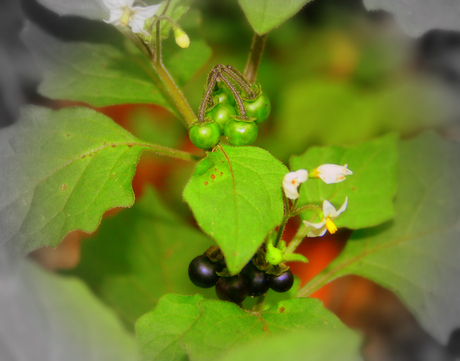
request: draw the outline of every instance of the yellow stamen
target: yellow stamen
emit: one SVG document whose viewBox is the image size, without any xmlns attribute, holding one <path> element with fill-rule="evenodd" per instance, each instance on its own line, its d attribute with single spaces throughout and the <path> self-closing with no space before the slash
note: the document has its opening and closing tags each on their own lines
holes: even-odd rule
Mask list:
<svg viewBox="0 0 460 361">
<path fill-rule="evenodd" d="M 319 174 L 320 174 L 318 170 L 316 169 L 311 172 L 313 173 L 311 173 L 314 178 L 319 178 Z"/>
<path fill-rule="evenodd" d="M 326 224 L 325 224 L 328 231 L 332 234 L 333 234 L 337 231 L 337 227 L 331 219 L 327 218 L 326 219 Z"/>
<path fill-rule="evenodd" d="M 126 7 L 120 19 L 120 24 L 123 26 L 127 26 L 129 23 L 129 19 L 132 13 L 129 7 Z"/>
</svg>

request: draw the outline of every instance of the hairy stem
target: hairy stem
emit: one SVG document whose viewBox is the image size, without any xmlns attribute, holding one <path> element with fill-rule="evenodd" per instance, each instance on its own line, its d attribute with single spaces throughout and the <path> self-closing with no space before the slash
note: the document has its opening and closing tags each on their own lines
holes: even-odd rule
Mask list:
<svg viewBox="0 0 460 361">
<path fill-rule="evenodd" d="M 255 32 L 252 42 L 250 53 L 245 67 L 244 76 L 251 84 L 255 84 L 257 79 L 257 74 L 263 52 L 265 45 L 267 34 L 259 35 Z"/>
<path fill-rule="evenodd" d="M 151 62 L 153 67 L 166 89 L 165 94 L 171 102 L 177 109 L 183 118 L 187 127 L 196 120 L 196 116 L 187 101 L 185 97 L 163 64 L 161 56 L 161 45 L 160 22 L 159 20 L 156 25 L 156 35 L 155 50 Z"/>
</svg>

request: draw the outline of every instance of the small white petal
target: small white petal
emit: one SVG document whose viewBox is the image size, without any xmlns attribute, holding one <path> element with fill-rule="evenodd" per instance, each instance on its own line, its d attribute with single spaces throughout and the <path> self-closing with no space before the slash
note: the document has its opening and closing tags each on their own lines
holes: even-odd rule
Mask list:
<svg viewBox="0 0 460 361">
<path fill-rule="evenodd" d="M 283 182 L 283 189 L 287 198 L 294 200 L 299 198 L 299 194 L 296 186 L 294 186 L 290 183 L 284 184 Z"/>
<path fill-rule="evenodd" d="M 335 207 L 328 201 L 324 199 L 322 207 L 324 215 L 325 218 L 330 217 L 335 215 L 336 211 Z"/>
<path fill-rule="evenodd" d="M 294 200 L 299 198 L 298 188 L 300 184 L 305 182 L 308 178 L 308 171 L 302 169 L 297 171 L 288 173 L 284 176 L 282 184 L 285 193 L 287 198 Z"/>
<path fill-rule="evenodd" d="M 306 226 L 311 227 L 315 229 L 320 229 L 325 226 L 326 221 L 323 221 L 315 223 L 309 222 L 304 220 L 303 222 Z"/>
<path fill-rule="evenodd" d="M 320 237 L 325 235 L 327 231 L 326 227 L 324 227 L 320 229 L 312 229 L 308 231 L 307 236 L 308 237 Z"/>
<path fill-rule="evenodd" d="M 154 16 L 160 7 L 161 3 L 160 4 L 144 7 L 133 7 L 132 9 L 136 16 L 137 16 L 142 19 L 146 20 Z"/>
<path fill-rule="evenodd" d="M 337 212 L 337 216 L 339 215 L 346 210 L 348 202 L 348 198 L 347 196 L 344 202 Z"/>
<path fill-rule="evenodd" d="M 313 172 L 315 177 L 319 178 L 327 184 L 338 183 L 343 181 L 347 178 L 344 176 L 353 174 L 352 170 L 347 169 L 347 163 L 343 166 L 338 165 L 334 164 L 324 164 L 316 168 Z"/>
</svg>

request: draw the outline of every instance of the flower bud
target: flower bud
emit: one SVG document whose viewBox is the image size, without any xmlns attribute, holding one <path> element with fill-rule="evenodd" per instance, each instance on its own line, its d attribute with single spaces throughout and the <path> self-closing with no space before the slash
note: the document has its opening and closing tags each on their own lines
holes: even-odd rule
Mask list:
<svg viewBox="0 0 460 361">
<path fill-rule="evenodd" d="M 174 31 L 175 40 L 178 46 L 185 49 L 186 48 L 188 48 L 190 44 L 190 40 L 187 34 L 180 28 L 175 28 Z"/>
</svg>

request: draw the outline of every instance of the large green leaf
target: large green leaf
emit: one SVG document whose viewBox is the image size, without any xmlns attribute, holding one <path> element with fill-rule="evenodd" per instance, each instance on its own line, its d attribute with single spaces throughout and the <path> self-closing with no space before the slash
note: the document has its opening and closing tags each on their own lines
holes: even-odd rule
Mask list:
<svg viewBox="0 0 460 361">
<path fill-rule="evenodd" d="M 306 4 L 312 0 L 291 0 L 280 3 L 280 0 L 238 0 L 238 1 L 255 32 L 261 35 L 266 33 L 278 26 L 294 15 Z"/>
<path fill-rule="evenodd" d="M 90 233 L 96 229 L 104 212 L 115 207 L 129 207 L 135 202 L 131 184 L 137 162 L 141 152 L 146 149 L 167 151 L 168 149 L 140 141 L 104 115 L 86 108 L 69 108 L 55 111 L 45 108 L 32 106 L 23 108 L 20 121 L 1 139 L 9 144 L 10 148 L 6 160 L 5 173 L 12 175 L 7 187 L 13 189 L 14 196 L 7 207 L 1 211 L 3 222 L 12 222 L 9 226 L 10 245 L 25 252 L 44 246 L 56 246 L 67 233 L 73 230 L 79 229 Z"/>
<path fill-rule="evenodd" d="M 81 281 L 73 278 L 64 278 L 49 273 L 29 261 L 15 259 L 0 246 L 0 267 L 1 271 L 0 284 L 1 289 L 0 296 L 0 340 L 2 360 L 27 360 L 44 361 L 55 360 L 78 361 L 84 360 L 93 361 L 138 361 L 139 354 L 133 337 L 124 329 L 122 324 L 115 314 L 98 300 Z"/>
<path fill-rule="evenodd" d="M 346 330 L 345 326 L 317 300 L 305 298 L 292 299 L 280 302 L 265 312 L 259 313 L 248 312 L 233 303 L 214 300 L 205 300 L 201 295 L 191 296 L 182 296 L 170 294 L 161 298 L 156 309 L 145 315 L 136 323 L 136 335 L 141 351 L 142 359 L 151 361 L 156 360 L 185 360 L 187 355 L 194 360 L 213 360 L 234 348 L 256 340 L 267 339 L 272 336 L 290 331 L 308 330 L 312 331 L 331 330 Z"/>
<path fill-rule="evenodd" d="M 43 80 L 38 89 L 41 94 L 54 99 L 61 99 L 86 102 L 95 106 L 104 106 L 118 104 L 125 104 L 154 103 L 165 107 L 174 112 L 174 108 L 164 94 L 166 90 L 162 86 L 156 73 L 146 56 L 126 40 L 117 46 L 102 44 L 82 42 L 67 42 L 51 36 L 32 24 L 28 24 L 22 35 L 23 40 L 35 56 L 39 65 L 43 70 Z M 179 86 L 184 85 L 209 58 L 211 54 L 211 50 L 202 39 L 196 38 L 191 43 L 189 49 L 181 49 L 170 41 L 165 47 L 166 51 L 165 64 Z M 199 22 L 195 13 L 192 18 Z"/>
<path fill-rule="evenodd" d="M 280 361 L 291 361 L 296 360 L 319 361 L 329 361 L 333 360 L 348 361 L 355 361 L 362 360 L 360 353 L 360 345 L 361 341 L 359 336 L 349 330 L 308 330 L 294 333 L 288 333 L 269 338 L 234 349 L 229 350 L 223 357 L 217 360 L 222 361 L 249 360 Z"/>
<path fill-rule="evenodd" d="M 419 0 L 410 2 L 395 0 L 364 0 L 363 3 L 368 10 L 384 10 L 392 13 L 397 21 L 401 26 L 409 35 L 418 37 L 428 30 L 437 29 L 460 31 L 460 4 L 458 1 L 444 0 Z"/>
<path fill-rule="evenodd" d="M 355 229 L 374 226 L 390 219 L 394 216 L 393 198 L 396 192 L 398 159 L 397 138 L 394 134 L 352 147 L 340 147 L 336 146 L 324 147 L 313 147 L 300 156 L 291 157 L 291 170 L 306 169 L 312 170 L 320 165 L 329 163 L 342 165 L 347 164 L 349 169 L 353 171 L 353 175 L 348 176 L 345 181 L 335 184 L 326 184 L 320 180 L 310 180 L 302 185 L 300 191 L 299 206 L 306 204 L 316 204 L 320 206 L 323 200 L 328 199 L 338 209 L 347 196 L 349 200 L 347 209 L 335 222 L 338 227 L 344 227 Z M 313 214 L 312 212 L 303 212 L 301 215 L 303 219 L 310 220 Z"/>
<path fill-rule="evenodd" d="M 209 235 L 214 238 L 223 251 L 229 271 L 233 274 L 238 273 L 254 254 L 263 241 L 267 233 L 281 222 L 283 215 L 283 206 L 281 190 L 282 177 L 288 172 L 287 168 L 269 153 L 262 149 L 254 147 L 242 147 L 220 146 L 197 165 L 195 172 L 183 192 L 184 200 L 189 204 L 200 227 Z"/>
<path fill-rule="evenodd" d="M 130 209 L 123 210 L 115 216 L 104 220 L 94 237 L 83 242 L 81 262 L 72 273 L 84 279 L 100 297 L 116 311 L 129 327 L 133 327 L 136 320 L 154 307 L 161 296 L 168 292 L 185 294 L 204 293 L 208 296 L 214 294 L 214 289 L 204 290 L 193 285 L 188 277 L 187 269 L 191 260 L 212 245 L 211 241 L 200 232 L 184 223 L 162 205 L 158 197 L 152 190 L 148 189 L 141 200 Z"/>
<path fill-rule="evenodd" d="M 395 203 L 396 216 L 393 220 L 377 227 L 354 232 L 340 256 L 306 286 L 299 294 L 307 295 L 333 279 L 349 274 L 356 274 L 370 279 L 395 292 L 409 307 L 415 314 L 422 325 L 442 343 L 446 343 L 450 331 L 460 325 L 460 289 L 457 285 L 460 274 L 459 260 L 460 256 L 460 192 L 458 192 L 458 179 L 460 179 L 460 145 L 456 142 L 442 140 L 439 136 L 429 133 L 412 140 L 401 142 L 398 187 Z"/>
</svg>

